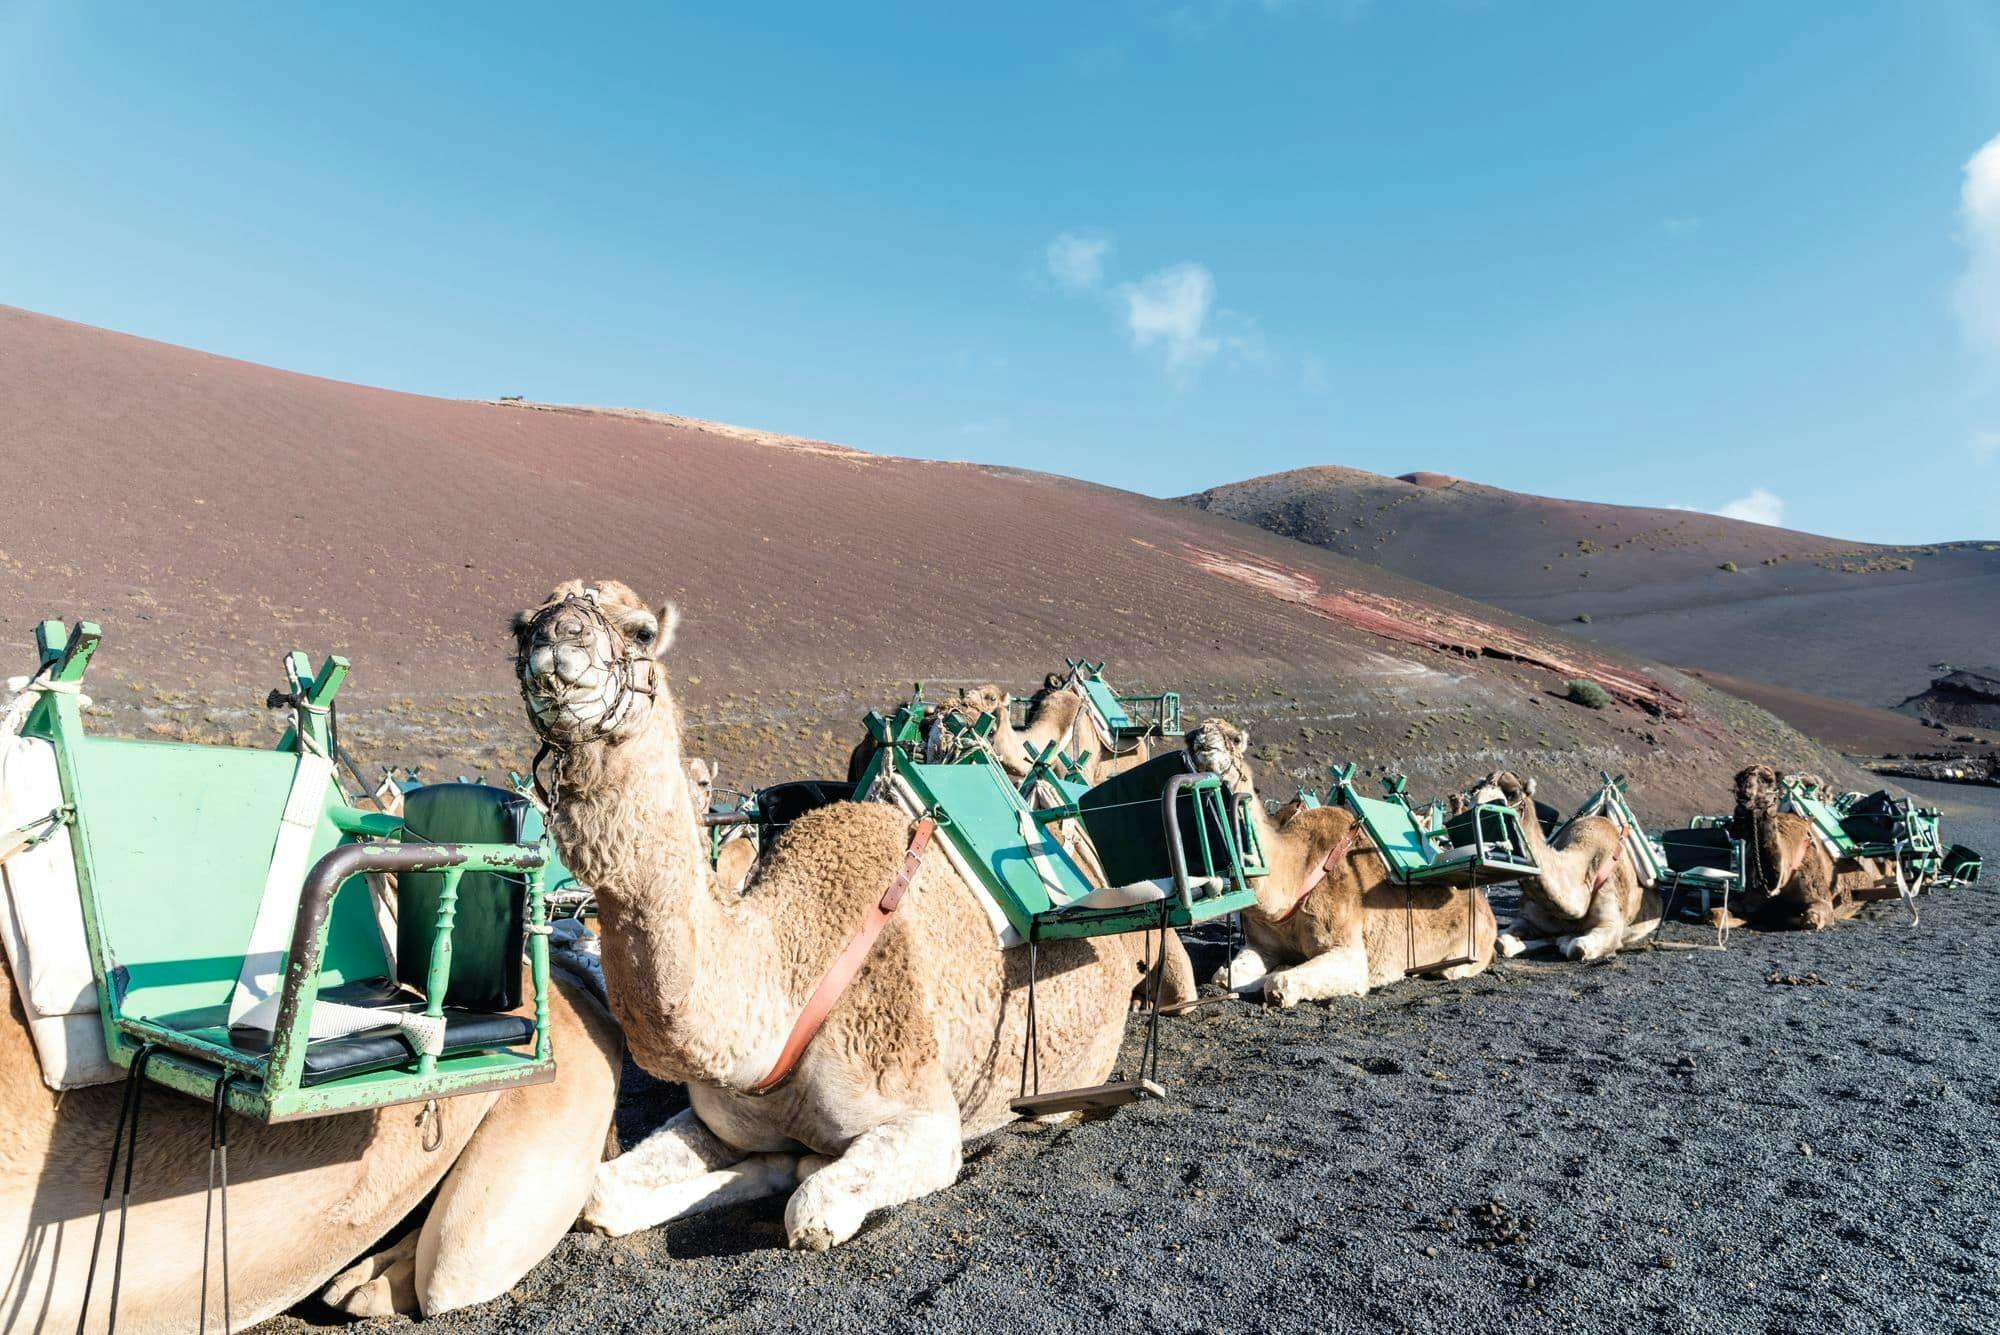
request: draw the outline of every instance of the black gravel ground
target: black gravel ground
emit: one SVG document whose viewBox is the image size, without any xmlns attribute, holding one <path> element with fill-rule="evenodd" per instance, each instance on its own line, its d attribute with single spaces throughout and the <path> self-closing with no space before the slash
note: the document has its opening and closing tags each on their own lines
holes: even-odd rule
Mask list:
<svg viewBox="0 0 2000 1335">
<path fill-rule="evenodd" d="M 777 1200 L 695 1219 L 617 1242 L 575 1233 L 507 1299 L 428 1323 L 436 1331 L 561 1330 L 1470 1330 L 1943 1331 L 2000 1330 L 2000 1065 L 1988 1037 L 2000 1023 L 2000 899 L 1988 884 L 1928 897 L 1920 929 L 1887 904 L 1817 936 L 1736 932 L 1728 951 L 1652 951 L 1596 965 L 1512 961 L 1469 983 L 1411 982 L 1365 999 L 1278 1014 L 1236 1002 L 1198 1009 L 1165 1029 L 1170 1099 L 1067 1128 L 1010 1128 L 971 1146 L 957 1186 L 874 1219 L 852 1243 L 817 1257 L 784 1250 Z M 1910 784 L 1944 808 L 1952 838 L 2000 853 L 2000 793 Z M 634 1075 L 620 1117 L 628 1138 L 663 1117 L 673 1093 Z M 1691 923 L 1667 928 L 1671 942 L 1713 940 Z"/>
</svg>

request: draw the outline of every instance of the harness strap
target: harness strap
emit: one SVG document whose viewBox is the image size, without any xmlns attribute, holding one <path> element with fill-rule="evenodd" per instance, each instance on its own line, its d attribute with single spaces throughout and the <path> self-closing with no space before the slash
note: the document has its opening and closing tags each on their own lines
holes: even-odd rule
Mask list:
<svg viewBox="0 0 2000 1335">
<path fill-rule="evenodd" d="M 1342 837 L 1314 867 L 1290 906 L 1280 915 L 1273 922 L 1283 923 L 1295 916 L 1310 895 L 1326 878 L 1334 866 L 1345 857 L 1364 830 L 1357 819 Z"/>
<path fill-rule="evenodd" d="M 1591 890 L 1593 894 L 1604 886 L 1615 872 L 1626 851 L 1626 844 L 1621 832 L 1621 836 L 1614 848 L 1612 856 L 1604 865 L 1592 883 Z"/>
<path fill-rule="evenodd" d="M 928 816 L 915 823 L 903 863 L 880 899 L 868 912 L 843 951 L 832 963 L 800 1013 L 771 1071 L 745 1092 L 755 1095 L 769 1093 L 789 1078 L 826 1019 L 860 969 L 918 873 L 926 849 L 936 829 L 936 821 Z"/>
</svg>

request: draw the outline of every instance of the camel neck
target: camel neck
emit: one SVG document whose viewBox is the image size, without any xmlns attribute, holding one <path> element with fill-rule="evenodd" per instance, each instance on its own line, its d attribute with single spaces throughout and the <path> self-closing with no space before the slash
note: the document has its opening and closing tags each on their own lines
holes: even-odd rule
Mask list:
<svg viewBox="0 0 2000 1335">
<path fill-rule="evenodd" d="M 739 1083 L 743 1078 L 740 1028 L 747 996 L 765 976 L 755 968 L 737 972 L 723 1014 L 708 981 L 757 949 L 755 942 L 738 940 L 746 916 L 725 905 L 709 864 L 680 740 L 677 710 L 663 689 L 650 707 L 648 723 L 638 734 L 615 744 L 580 748 L 567 759 L 550 820 L 569 869 L 596 893 L 602 929 L 602 956 L 609 997 L 637 1062 L 659 1078 L 715 1084 Z"/>
</svg>

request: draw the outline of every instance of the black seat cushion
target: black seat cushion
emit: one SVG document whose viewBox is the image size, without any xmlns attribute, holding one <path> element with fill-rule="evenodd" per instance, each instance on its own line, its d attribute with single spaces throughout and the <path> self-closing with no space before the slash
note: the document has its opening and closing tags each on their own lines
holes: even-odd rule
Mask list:
<svg viewBox="0 0 2000 1335">
<path fill-rule="evenodd" d="M 520 1006 L 527 887 L 522 876 L 469 871 L 460 880 L 452 938 L 452 953 L 445 1007 L 483 1011 L 506 1011 Z M 520 795 L 487 784 L 451 783 L 418 787 L 405 795 L 405 827 L 410 841 L 450 843 L 505 843 L 519 840 L 526 802 Z M 443 873 L 401 873 L 397 888 L 397 971 L 402 983 L 421 991 L 426 985 Z"/>
<path fill-rule="evenodd" d="M 310 1086 L 338 1078 L 410 1064 L 420 1056 L 399 1028 L 386 1028 L 376 1031 L 316 1041 L 306 1047 L 302 1085 Z M 446 1008 L 444 1058 L 526 1045 L 534 1039 L 534 1023 L 530 1017 Z M 381 979 L 324 990 L 321 997 L 351 1005 L 369 1005 L 369 991 L 402 1001 L 379 1007 L 386 1010 L 411 1008 L 408 993 Z M 272 1037 L 268 1031 L 238 1025 L 230 1030 L 231 1045 L 246 1053 L 261 1056 L 269 1051 Z"/>
<path fill-rule="evenodd" d="M 809 812 L 837 802 L 854 800 L 855 783 L 829 780 L 798 780 L 765 788 L 756 793 L 756 806 L 763 835 L 767 838 L 774 838 L 793 822 Z"/>
<path fill-rule="evenodd" d="M 1695 827 L 1662 831 L 1659 840 L 1670 869 L 1677 872 L 1705 869 L 1732 870 L 1734 861 L 1733 853 L 1734 837 L 1727 827 Z"/>
</svg>

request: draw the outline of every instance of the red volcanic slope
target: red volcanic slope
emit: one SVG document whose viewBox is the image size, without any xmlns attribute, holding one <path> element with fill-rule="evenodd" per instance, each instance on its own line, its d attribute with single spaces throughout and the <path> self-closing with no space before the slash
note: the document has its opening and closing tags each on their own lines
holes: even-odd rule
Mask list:
<svg viewBox="0 0 2000 1335">
<path fill-rule="evenodd" d="M 687 611 L 676 663 L 697 719 L 740 688 L 880 695 L 913 678 L 1031 682 L 1068 652 L 1112 659 L 1124 680 L 1199 687 L 1274 711 L 1272 682 L 1308 689 L 1351 746 L 1372 739 L 1419 745 L 1419 721 L 1451 716 L 1472 748 L 1484 729 L 1511 727 L 1556 749 L 1543 764 L 1590 769 L 1623 746 L 1640 767 L 1719 766 L 1751 744 L 1705 689 L 1527 622 L 1343 558 L 1179 505 L 1069 480 L 999 468 L 902 460 L 650 415 L 433 399 L 305 377 L 0 307 L 0 444 L 12 484 L 0 494 L 0 640 L 20 662 L 36 618 L 88 614 L 107 627 L 103 672 L 150 683 L 266 683 L 283 648 L 342 649 L 355 660 L 357 709 L 386 692 L 509 691 L 507 618 L 567 576 L 616 576 Z M 1627 683 L 1686 720 L 1666 726 L 1636 707 L 1569 712 L 1552 728 L 1548 701 L 1571 671 Z M 1344 606 L 1412 609 L 1414 620 L 1451 626 L 1449 648 L 1383 633 L 1339 612 Z M 851 734 L 854 718 L 793 705 L 787 722 Z M 1258 582 L 1271 577 L 1326 595 L 1316 607 Z M 740 712 L 761 722 L 777 707 L 762 703 Z M 1803 746 L 1773 730 L 1769 746 Z"/>
<path fill-rule="evenodd" d="M 1390 477 L 1331 465 L 1295 470 L 1209 489 L 1182 501 L 1559 626 L 1577 635 L 1654 659 L 1750 678 L 1858 704 L 1890 707 L 1929 684 L 1935 661 L 1974 662 L 2000 655 L 2000 636 L 1990 610 L 2000 599 L 2000 543 L 1970 542 L 1894 549 L 1842 541 L 1683 510 L 1617 506 L 1532 496 L 1429 472 Z M 1685 484 L 1664 468 L 1659 485 L 1664 500 Z"/>
</svg>

